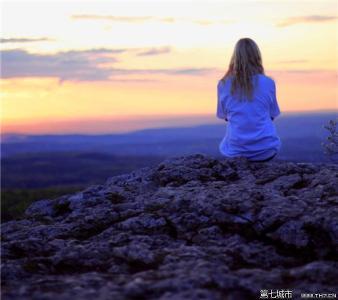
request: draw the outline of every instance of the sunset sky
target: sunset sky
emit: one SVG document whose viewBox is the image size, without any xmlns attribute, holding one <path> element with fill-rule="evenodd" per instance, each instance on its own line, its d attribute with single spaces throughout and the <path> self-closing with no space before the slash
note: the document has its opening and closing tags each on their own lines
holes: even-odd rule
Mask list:
<svg viewBox="0 0 338 300">
<path fill-rule="evenodd" d="M 338 109 L 337 71 L 338 67 L 338 1 L 207 1 L 112 1 L 44 1 L 39 2 L 29 1 L 1 1 L 1 104 L 2 132 L 37 133 L 99 133 L 120 132 L 149 127 L 223 121 L 216 119 L 216 83 L 225 73 L 236 41 L 244 36 L 255 40 L 260 48 L 266 73 L 276 81 L 277 97 L 282 112 L 329 110 Z"/>
</svg>

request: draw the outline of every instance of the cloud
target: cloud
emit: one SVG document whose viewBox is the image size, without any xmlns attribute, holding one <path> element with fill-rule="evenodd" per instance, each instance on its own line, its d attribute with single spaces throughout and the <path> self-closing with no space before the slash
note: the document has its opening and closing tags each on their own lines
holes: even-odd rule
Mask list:
<svg viewBox="0 0 338 300">
<path fill-rule="evenodd" d="M 22 49 L 1 50 L 2 64 L 2 78 L 33 77 L 55 77 L 59 78 L 60 82 L 65 81 L 101 81 L 114 80 L 114 76 L 141 74 L 155 74 L 178 75 L 189 75 L 196 76 L 203 75 L 214 70 L 210 68 L 185 68 L 163 69 L 121 69 L 103 66 L 106 63 L 114 63 L 118 61 L 116 57 L 111 56 L 117 53 L 128 51 L 128 49 L 114 49 L 96 48 L 98 49 L 64 51 L 51 54 L 42 54 L 30 53 Z M 122 80 L 120 77 L 115 80 Z"/>
<path fill-rule="evenodd" d="M 43 37 L 39 38 L 0 38 L 0 42 L 3 43 L 26 43 L 33 42 L 48 41 L 52 41 L 52 39 L 46 37 Z"/>
<path fill-rule="evenodd" d="M 181 75 L 191 75 L 196 76 L 205 75 L 211 72 L 213 72 L 217 70 L 216 68 L 180 68 L 182 69 L 167 70 L 166 74 L 167 72 L 168 74 Z"/>
<path fill-rule="evenodd" d="M 217 20 L 209 20 L 195 19 L 181 18 L 165 17 L 143 16 L 120 16 L 106 15 L 84 14 L 77 15 L 72 15 L 71 18 L 75 20 L 102 20 L 116 22 L 139 23 L 141 23 L 153 21 L 166 23 L 185 22 L 189 22 L 204 26 L 216 24 L 226 24 L 234 22 L 233 20 L 227 20 L 223 19 Z"/>
<path fill-rule="evenodd" d="M 167 46 L 167 47 L 156 48 L 152 48 L 138 53 L 137 56 L 149 56 L 163 54 L 171 52 L 171 48 Z"/>
<path fill-rule="evenodd" d="M 148 74 L 150 75 L 155 74 L 176 75 L 185 75 L 198 76 L 207 74 L 216 70 L 215 68 L 193 68 L 183 67 L 183 68 L 161 69 L 112 69 L 112 75 L 123 75 L 144 74 Z"/>
<path fill-rule="evenodd" d="M 308 15 L 310 16 L 306 16 L 292 17 L 288 18 L 278 23 L 277 24 L 278 27 L 284 27 L 302 23 L 318 23 L 327 22 L 335 20 L 337 20 L 338 18 L 337 16 L 319 15 Z"/>
<path fill-rule="evenodd" d="M 273 72 L 293 74 L 315 74 L 313 75 L 320 74 L 334 74 L 335 77 L 337 77 L 337 74 L 335 70 L 323 69 L 292 69 L 280 70 L 276 69 L 274 70 L 270 70 Z"/>
<path fill-rule="evenodd" d="M 117 62 L 117 58 L 109 56 L 112 54 L 119 53 L 125 51 L 124 49 L 102 49 L 76 50 L 58 52 L 54 54 L 38 54 L 30 53 L 22 49 L 4 50 L 1 51 L 2 63 L 2 78 L 23 77 L 58 77 L 61 81 L 66 80 L 107 80 L 110 75 L 110 71 L 99 66 L 100 63 Z"/>
<path fill-rule="evenodd" d="M 306 63 L 310 61 L 303 59 L 299 59 L 297 60 L 289 60 L 279 61 L 276 63 L 287 64 L 291 64 Z"/>
<path fill-rule="evenodd" d="M 175 21 L 175 19 L 170 17 L 164 18 L 155 17 L 151 16 L 123 16 L 103 15 L 85 14 L 81 14 L 79 15 L 72 15 L 71 17 L 72 19 L 81 20 L 103 20 L 119 22 L 137 23 L 141 23 L 149 21 L 157 21 L 170 23 Z"/>
<path fill-rule="evenodd" d="M 236 22 L 233 20 L 222 19 L 218 20 L 210 20 L 196 19 L 194 20 L 190 20 L 191 22 L 202 26 L 206 26 L 216 24 L 228 24 Z"/>
</svg>

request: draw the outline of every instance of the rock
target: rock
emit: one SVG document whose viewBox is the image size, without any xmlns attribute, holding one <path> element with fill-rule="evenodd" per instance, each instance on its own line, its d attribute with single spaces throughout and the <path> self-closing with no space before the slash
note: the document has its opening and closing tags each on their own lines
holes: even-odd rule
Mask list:
<svg viewBox="0 0 338 300">
<path fill-rule="evenodd" d="M 143 168 L 130 173 L 108 178 L 104 184 L 89 187 L 82 191 L 53 199 L 45 199 L 35 202 L 26 210 L 24 219 L 1 224 L 2 246 L 1 272 L 3 285 L 2 296 L 7 299 L 150 299 L 170 300 L 185 299 L 260 299 L 260 290 L 285 288 L 293 291 L 294 298 L 299 298 L 301 292 L 337 292 L 338 206 L 338 166 L 331 164 L 318 164 L 282 162 L 251 163 L 244 158 L 218 160 L 210 156 L 197 154 L 169 158 L 156 166 Z"/>
</svg>

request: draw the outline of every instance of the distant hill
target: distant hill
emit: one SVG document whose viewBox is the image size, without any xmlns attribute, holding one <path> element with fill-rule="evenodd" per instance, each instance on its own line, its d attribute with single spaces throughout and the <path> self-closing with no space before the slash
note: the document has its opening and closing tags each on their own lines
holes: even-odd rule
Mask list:
<svg viewBox="0 0 338 300">
<path fill-rule="evenodd" d="M 226 123 L 219 120 L 219 124 L 207 124 L 191 127 L 178 127 L 145 129 L 129 133 L 117 134 L 88 135 L 84 134 L 58 135 L 21 135 L 12 134 L 3 136 L 1 147 L 2 157 L 8 157 L 20 153 L 76 151 L 85 151 L 134 156 L 145 155 L 165 156 L 182 155 L 199 152 L 216 156 L 220 156 L 218 146 L 226 131 Z M 285 114 L 274 120 L 283 144 L 279 159 L 311 161 L 325 161 L 325 157 L 322 152 L 321 142 L 325 140 L 326 133 L 323 127 L 329 120 L 337 117 L 337 113 L 333 112 L 319 113 Z"/>
<path fill-rule="evenodd" d="M 24 188 L 28 189 L 49 187 L 74 186 L 79 186 L 91 184 L 97 184 L 103 181 L 109 176 L 128 172 L 142 167 L 154 165 L 163 159 L 163 157 L 151 156 L 118 156 L 110 154 L 95 152 L 44 152 L 40 153 L 22 153 L 2 159 L 2 169 L 3 175 L 1 179 L 1 185 L 3 189 L 13 188 Z"/>
<path fill-rule="evenodd" d="M 84 135 L 4 135 L 1 146 L 2 153 L 1 164 L 1 211 L 2 221 L 21 216 L 25 208 L 33 201 L 47 197 L 56 197 L 68 191 L 73 191 L 91 184 L 100 184 L 109 176 L 122 174 L 143 167 L 152 166 L 165 158 L 180 155 L 188 155 L 192 153 L 202 153 L 219 158 L 218 146 L 226 132 L 226 123 L 219 120 L 219 124 L 207 124 L 191 127 L 160 128 L 140 130 L 126 134 Z M 318 113 L 314 114 L 284 115 L 275 120 L 278 132 L 282 140 L 282 150 L 276 159 L 281 161 L 285 160 L 297 162 L 327 162 L 321 144 L 325 139 L 327 134 L 322 126 L 337 115 L 333 113 Z"/>
<path fill-rule="evenodd" d="M 76 191 L 88 185 L 99 184 L 105 181 L 108 176 L 123 174 L 142 167 L 152 166 L 162 160 L 162 157 L 154 156 L 118 156 L 110 154 L 94 152 L 45 152 L 41 153 L 22 153 L 2 159 L 1 194 L 1 222 L 7 221 L 21 216 L 25 208 L 34 201 L 44 198 L 53 198 L 63 194 Z"/>
</svg>

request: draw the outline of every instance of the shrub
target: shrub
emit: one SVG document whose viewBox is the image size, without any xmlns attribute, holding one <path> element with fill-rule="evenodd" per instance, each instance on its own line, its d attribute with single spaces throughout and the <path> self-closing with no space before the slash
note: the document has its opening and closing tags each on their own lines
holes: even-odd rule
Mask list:
<svg viewBox="0 0 338 300">
<path fill-rule="evenodd" d="M 337 125 L 337 121 L 335 120 L 331 120 L 323 127 L 328 130 L 328 135 L 325 142 L 321 143 L 324 148 L 324 153 L 327 154 L 332 161 L 337 161 L 338 155 L 338 138 Z"/>
</svg>

